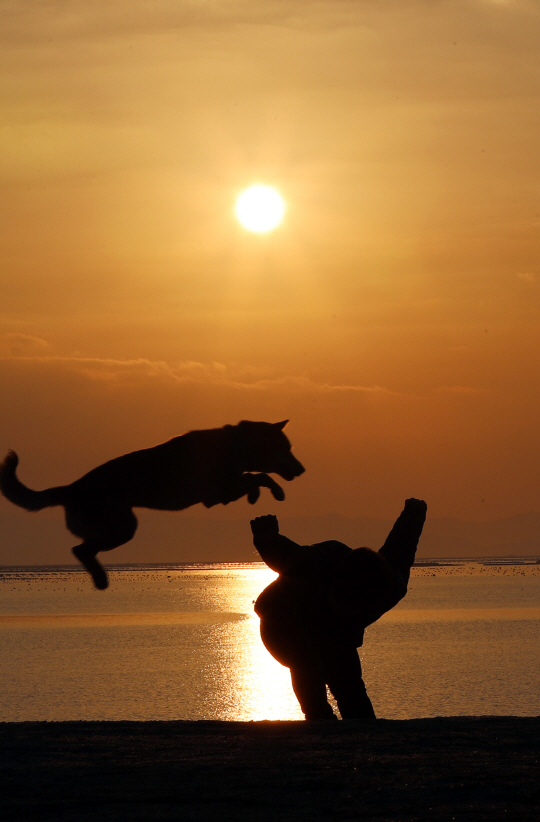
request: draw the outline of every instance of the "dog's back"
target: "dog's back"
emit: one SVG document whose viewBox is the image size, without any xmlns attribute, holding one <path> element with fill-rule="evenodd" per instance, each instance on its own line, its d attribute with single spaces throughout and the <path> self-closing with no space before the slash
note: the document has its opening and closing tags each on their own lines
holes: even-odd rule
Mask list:
<svg viewBox="0 0 540 822">
<path fill-rule="evenodd" d="M 111 460 L 93 469 L 70 486 L 70 495 L 89 495 L 100 489 L 113 496 L 119 495 L 128 502 L 131 507 L 142 507 L 161 510 L 182 510 L 200 502 L 222 484 L 227 475 L 233 475 L 240 470 L 228 444 L 228 430 L 233 426 L 223 428 L 193 431 L 152 447 L 132 452 Z"/>
</svg>

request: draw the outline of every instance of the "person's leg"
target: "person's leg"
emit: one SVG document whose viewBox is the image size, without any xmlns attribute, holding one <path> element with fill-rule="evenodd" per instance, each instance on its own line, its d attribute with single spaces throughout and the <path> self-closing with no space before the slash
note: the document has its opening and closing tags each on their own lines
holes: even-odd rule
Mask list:
<svg viewBox="0 0 540 822">
<path fill-rule="evenodd" d="M 360 659 L 356 648 L 338 645 L 328 649 L 325 655 L 327 669 L 326 680 L 330 690 L 336 700 L 342 719 L 375 719 L 376 717 L 371 701 L 368 696 L 362 674 Z"/>
<path fill-rule="evenodd" d="M 293 689 L 302 710 L 307 720 L 338 720 L 327 699 L 326 685 L 319 664 L 307 664 L 304 660 L 303 664 L 298 664 L 290 668 Z"/>
<path fill-rule="evenodd" d="M 305 717 L 310 720 L 320 719 L 336 720 L 337 718 L 328 702 L 325 679 L 322 662 L 317 646 L 307 632 L 299 631 L 297 625 L 261 618 L 260 630 L 263 643 L 275 659 L 290 670 L 293 689 Z"/>
</svg>

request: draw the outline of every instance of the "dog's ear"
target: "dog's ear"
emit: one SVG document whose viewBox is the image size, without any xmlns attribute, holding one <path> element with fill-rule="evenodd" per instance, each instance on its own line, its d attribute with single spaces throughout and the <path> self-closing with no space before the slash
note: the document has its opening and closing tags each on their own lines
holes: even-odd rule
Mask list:
<svg viewBox="0 0 540 822">
<path fill-rule="evenodd" d="M 283 430 L 286 426 L 288 424 L 289 420 L 284 420 L 284 421 L 273 424 L 276 426 L 281 430 Z"/>
</svg>

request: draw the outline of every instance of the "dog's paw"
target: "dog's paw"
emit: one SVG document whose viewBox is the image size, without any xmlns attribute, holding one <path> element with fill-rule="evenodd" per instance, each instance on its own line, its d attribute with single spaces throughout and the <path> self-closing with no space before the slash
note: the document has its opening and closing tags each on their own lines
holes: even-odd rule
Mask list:
<svg viewBox="0 0 540 822">
<path fill-rule="evenodd" d="M 247 497 L 249 504 L 255 504 L 260 496 L 260 486 L 253 486 L 249 491 Z"/>
<path fill-rule="evenodd" d="M 104 568 L 98 561 L 93 553 L 87 550 L 82 546 L 77 546 L 71 550 L 74 556 L 78 559 L 91 576 L 95 587 L 99 590 L 104 590 L 108 588 L 109 583 L 107 574 Z"/>
<path fill-rule="evenodd" d="M 275 482 L 270 488 L 272 494 L 275 499 L 282 502 L 285 498 L 285 493 L 281 487 Z"/>
</svg>

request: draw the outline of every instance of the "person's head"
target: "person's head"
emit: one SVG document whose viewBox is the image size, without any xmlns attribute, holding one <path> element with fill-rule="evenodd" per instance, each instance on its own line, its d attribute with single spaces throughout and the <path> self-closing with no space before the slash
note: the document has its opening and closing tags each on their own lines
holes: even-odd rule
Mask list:
<svg viewBox="0 0 540 822">
<path fill-rule="evenodd" d="M 368 613 L 384 606 L 385 600 L 391 593 L 396 584 L 394 575 L 390 566 L 382 555 L 366 547 L 362 547 L 353 550 L 342 562 L 332 588 L 332 595 L 336 604 L 353 614 L 361 612 Z"/>
</svg>

